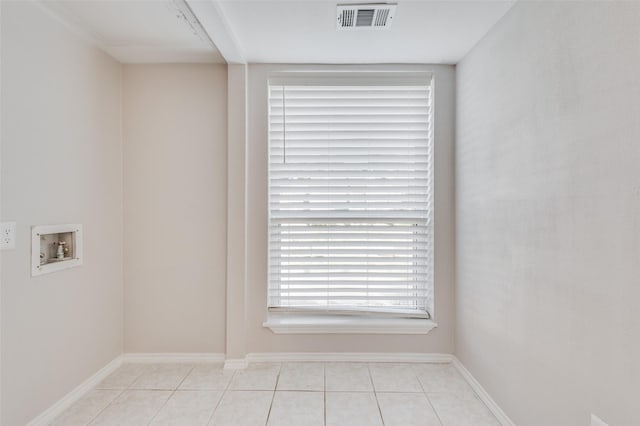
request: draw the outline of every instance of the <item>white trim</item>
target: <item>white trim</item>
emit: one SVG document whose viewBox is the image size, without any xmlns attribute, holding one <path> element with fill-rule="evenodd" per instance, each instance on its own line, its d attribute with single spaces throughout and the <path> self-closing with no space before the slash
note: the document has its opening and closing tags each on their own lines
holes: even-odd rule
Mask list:
<svg viewBox="0 0 640 426">
<path fill-rule="evenodd" d="M 453 361 L 454 356 L 450 354 L 434 353 L 387 353 L 347 352 L 324 353 L 311 352 L 307 353 L 251 353 L 247 355 L 246 359 L 248 363 L 263 362 L 387 362 L 410 363 L 449 363 Z"/>
<path fill-rule="evenodd" d="M 131 363 L 196 363 L 200 362 L 221 363 L 225 361 L 225 355 L 222 353 L 125 353 L 123 357 L 124 362 Z"/>
<path fill-rule="evenodd" d="M 193 63 L 224 63 L 225 58 L 211 38 L 210 33 L 203 25 L 202 29 L 211 41 L 212 49 L 204 51 L 197 49 L 169 49 L 165 46 L 152 46 L 141 44 L 133 44 L 119 45 L 111 43 L 95 31 L 66 6 L 57 1 L 43 0 L 30 0 L 63 25 L 87 44 L 95 46 L 122 63 L 168 63 L 172 62 Z M 185 15 L 185 19 L 189 19 L 188 12 L 183 9 L 179 0 L 173 1 L 167 1 L 169 7 L 173 5 Z M 195 26 L 191 19 L 189 25 Z M 195 20 L 199 22 L 199 17 L 195 16 Z"/>
<path fill-rule="evenodd" d="M 434 321 L 426 319 L 404 318 L 389 318 L 359 317 L 342 315 L 296 315 L 292 314 L 280 315 L 270 314 L 262 326 L 270 329 L 276 334 L 427 334 L 438 325 Z"/>
<path fill-rule="evenodd" d="M 457 357 L 453 356 L 452 364 L 463 377 L 475 392 L 480 399 L 489 409 L 492 413 L 503 426 L 515 426 L 515 424 L 500 407 L 484 388 L 464 366 Z"/>
<path fill-rule="evenodd" d="M 234 370 L 243 369 L 247 368 L 249 362 L 247 358 L 241 358 L 239 359 L 229 359 L 225 360 L 224 367 L 222 367 L 226 370 Z"/>
<path fill-rule="evenodd" d="M 210 39 L 227 63 L 232 64 L 246 64 L 245 58 L 239 43 L 224 12 L 223 8 L 219 0 L 202 1 L 186 0 L 187 4 L 200 23 Z"/>
<path fill-rule="evenodd" d="M 26 426 L 37 426 L 50 424 L 53 420 L 96 386 L 109 375 L 122 365 L 123 360 L 123 356 L 118 356 L 87 379 L 35 418 L 26 424 Z"/>
</svg>

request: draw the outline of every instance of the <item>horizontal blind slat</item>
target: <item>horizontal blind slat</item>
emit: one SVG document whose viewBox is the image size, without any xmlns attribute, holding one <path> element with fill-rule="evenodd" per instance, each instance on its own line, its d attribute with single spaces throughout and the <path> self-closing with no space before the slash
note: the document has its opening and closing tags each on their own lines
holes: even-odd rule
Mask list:
<svg viewBox="0 0 640 426">
<path fill-rule="evenodd" d="M 394 227 L 394 229 L 386 229 L 382 227 L 339 227 L 327 225 L 325 226 L 311 226 L 299 227 L 295 228 L 291 227 L 281 227 L 275 226 L 270 228 L 270 233 L 278 238 L 285 238 L 289 235 L 298 238 L 303 238 L 306 236 L 310 238 L 316 238 L 318 237 L 325 238 L 329 237 L 334 238 L 344 237 L 357 238 L 415 238 L 422 236 L 429 236 L 432 234 L 428 230 L 421 227 Z"/>
<path fill-rule="evenodd" d="M 272 210 L 271 215 L 272 219 L 281 220 L 287 219 L 296 220 L 320 220 L 330 216 L 335 218 L 339 218 L 343 220 L 358 220 L 365 216 L 369 219 L 376 219 L 385 220 L 391 215 L 397 218 L 408 219 L 413 219 L 417 221 L 429 220 L 429 212 L 406 210 L 385 210 L 381 211 L 360 209 L 356 210 L 336 209 L 331 210 L 320 210 L 316 211 L 306 210 L 297 210 L 286 211 Z"/>
<path fill-rule="evenodd" d="M 413 301 L 417 298 L 415 295 L 403 296 L 385 296 L 387 295 L 380 296 L 369 294 L 359 294 L 351 296 L 337 295 L 332 296 L 329 298 L 325 295 L 314 296 L 310 295 L 298 296 L 296 295 L 286 296 L 290 301 L 299 300 L 313 301 L 311 300 L 325 301 L 329 300 L 333 301 L 344 300 L 354 300 L 373 301 L 377 300 L 384 301 L 400 301 L 404 300 L 409 301 Z M 283 297 L 282 294 L 276 297 Z"/>
<path fill-rule="evenodd" d="M 404 266 L 408 263 L 414 266 L 419 267 L 427 264 L 427 258 L 417 259 L 413 254 L 403 255 L 387 255 L 353 256 L 348 255 L 338 256 L 331 254 L 324 255 L 315 253 L 310 255 L 272 256 L 268 259 L 272 268 L 277 268 L 283 265 L 307 265 L 311 266 L 318 265 L 325 265 L 329 263 L 336 266 L 346 265 L 391 266 L 395 265 Z"/>
<path fill-rule="evenodd" d="M 272 272 L 282 274 L 286 274 L 290 271 L 308 270 L 310 272 L 319 272 L 331 270 L 359 272 L 360 273 L 368 271 L 378 271 L 408 273 L 412 271 L 421 272 L 427 272 L 427 265 L 414 265 L 410 262 L 405 262 L 405 264 L 393 265 L 370 265 L 365 262 L 359 263 L 340 264 L 334 263 L 315 264 L 311 263 L 301 263 L 291 264 L 287 261 L 283 266 L 282 262 L 272 263 Z"/>
<path fill-rule="evenodd" d="M 269 306 L 332 309 L 367 309 L 425 311 L 431 294 L 433 249 L 432 208 L 432 92 L 430 84 L 409 86 L 396 83 L 372 86 L 359 83 L 355 85 L 272 84 L 269 88 Z"/>
<path fill-rule="evenodd" d="M 274 164 L 271 173 L 274 179 L 278 179 L 294 174 L 300 176 L 296 179 L 303 178 L 364 178 L 369 179 L 372 183 L 376 182 L 382 178 L 403 178 L 407 179 L 412 178 L 428 178 L 430 168 L 427 161 L 422 162 L 404 163 L 391 163 L 373 162 L 365 164 L 363 163 L 335 163 L 331 164 L 323 163 L 310 163 L 304 164 L 296 163 Z M 296 181 L 289 177 L 288 181 Z"/>
<path fill-rule="evenodd" d="M 271 288 L 270 291 L 272 294 L 276 294 L 278 290 L 290 290 L 303 291 L 306 289 L 315 290 L 316 292 L 319 288 L 328 289 L 326 288 L 332 289 L 363 287 L 373 289 L 388 283 L 392 283 L 392 281 L 352 280 L 335 280 L 313 281 L 292 280 L 281 282 L 278 288 Z M 428 291 L 416 281 L 405 281 L 396 282 L 397 285 L 388 287 L 391 288 L 400 288 L 400 285 L 407 287 L 411 286 L 411 289 L 421 289 L 424 291 Z"/>
<path fill-rule="evenodd" d="M 270 188 L 309 187 L 311 188 L 320 187 L 341 188 L 346 187 L 375 187 L 383 188 L 396 186 L 400 186 L 413 188 L 424 187 L 431 188 L 429 184 L 430 181 L 428 176 L 420 178 L 416 177 L 411 177 L 399 178 L 395 177 L 383 178 L 351 177 L 348 179 L 337 179 L 332 176 L 325 175 L 324 177 L 309 179 L 303 179 L 297 178 L 293 179 L 285 177 L 279 178 L 270 177 Z"/>
</svg>

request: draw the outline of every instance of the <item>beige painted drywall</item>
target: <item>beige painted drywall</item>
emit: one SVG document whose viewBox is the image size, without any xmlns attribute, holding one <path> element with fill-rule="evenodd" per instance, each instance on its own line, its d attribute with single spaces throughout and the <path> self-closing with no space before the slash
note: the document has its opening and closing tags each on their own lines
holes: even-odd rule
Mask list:
<svg viewBox="0 0 640 426">
<path fill-rule="evenodd" d="M 639 424 L 638 398 L 640 385 L 640 317 L 637 306 L 640 299 L 640 53 L 640 2 L 518 2 L 478 46 L 458 66 L 456 174 L 457 182 L 457 322 L 456 349 L 458 357 L 518 425 L 588 425 L 591 412 L 613 426 Z"/>
<path fill-rule="evenodd" d="M 189 352 L 223 353 L 225 349 L 225 290 L 226 248 L 227 74 L 226 65 L 198 64 L 168 64 L 164 65 L 125 65 L 124 70 L 124 208 L 125 352 Z"/>
<path fill-rule="evenodd" d="M 17 221 L 17 242 L 15 250 L 1 252 L 2 332 L 2 425 L 22 425 L 39 414 L 121 353 L 122 349 L 122 157 L 121 120 L 122 68 L 115 60 L 84 42 L 33 2 L 3 2 L 1 28 L 1 118 L 2 220 Z M 30 227 L 34 225 L 80 223 L 84 225 L 84 261 L 82 266 L 33 278 L 30 274 Z"/>
<path fill-rule="evenodd" d="M 247 235 L 246 332 L 247 352 L 428 352 L 453 353 L 454 331 L 454 193 L 454 119 L 455 69 L 451 66 L 368 66 L 364 68 L 355 66 L 319 66 L 251 64 L 249 68 L 248 85 L 248 118 Z M 267 82 L 269 73 L 279 71 L 304 70 L 333 70 L 337 69 L 368 70 L 433 70 L 435 77 L 435 288 L 435 319 L 439 326 L 427 335 L 276 335 L 262 326 L 267 314 L 267 109 Z"/>
</svg>

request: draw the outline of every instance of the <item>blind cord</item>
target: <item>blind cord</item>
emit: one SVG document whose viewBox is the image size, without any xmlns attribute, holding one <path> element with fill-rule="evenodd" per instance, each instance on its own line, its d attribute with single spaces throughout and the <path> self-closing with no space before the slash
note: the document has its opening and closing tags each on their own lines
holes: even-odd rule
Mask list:
<svg viewBox="0 0 640 426">
<path fill-rule="evenodd" d="M 285 97 L 286 86 L 283 86 L 282 92 L 283 114 L 283 164 L 286 164 L 286 95 Z"/>
</svg>

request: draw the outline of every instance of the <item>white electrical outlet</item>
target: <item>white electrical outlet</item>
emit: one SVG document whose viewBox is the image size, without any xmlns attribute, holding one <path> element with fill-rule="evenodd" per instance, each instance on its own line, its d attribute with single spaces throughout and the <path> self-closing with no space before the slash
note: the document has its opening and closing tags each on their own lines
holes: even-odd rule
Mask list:
<svg viewBox="0 0 640 426">
<path fill-rule="evenodd" d="M 1 222 L 0 239 L 0 249 L 3 250 L 15 249 L 16 229 L 16 222 Z"/>
</svg>

